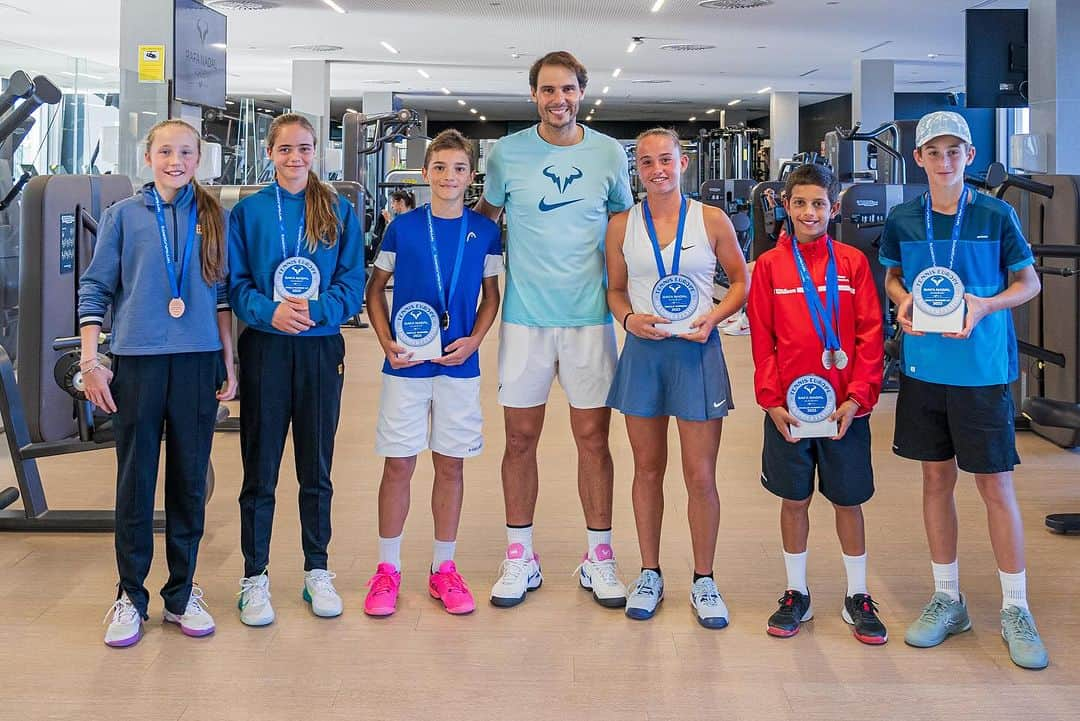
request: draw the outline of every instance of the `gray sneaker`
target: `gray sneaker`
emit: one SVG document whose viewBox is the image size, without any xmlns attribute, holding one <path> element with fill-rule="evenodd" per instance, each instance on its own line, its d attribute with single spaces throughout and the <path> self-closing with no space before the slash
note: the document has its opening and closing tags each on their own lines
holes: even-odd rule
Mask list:
<svg viewBox="0 0 1080 721">
<path fill-rule="evenodd" d="M 636 620 L 647 620 L 652 618 L 656 611 L 658 605 L 663 599 L 663 590 L 664 586 L 662 577 L 653 570 L 643 570 L 640 575 L 631 586 L 627 598 L 625 608 L 625 614 L 629 617 Z"/>
<path fill-rule="evenodd" d="M 971 625 L 963 595 L 960 601 L 954 601 L 945 593 L 935 592 L 918 619 L 909 626 L 905 635 L 905 642 L 911 646 L 927 648 L 939 645 L 949 636 L 969 630 Z"/>
<path fill-rule="evenodd" d="M 1001 632 L 1003 639 L 1007 642 L 1011 659 L 1018 666 L 1029 669 L 1042 669 L 1047 667 L 1049 662 L 1047 650 L 1040 637 L 1030 610 L 1013 605 L 1001 611 Z"/>
</svg>

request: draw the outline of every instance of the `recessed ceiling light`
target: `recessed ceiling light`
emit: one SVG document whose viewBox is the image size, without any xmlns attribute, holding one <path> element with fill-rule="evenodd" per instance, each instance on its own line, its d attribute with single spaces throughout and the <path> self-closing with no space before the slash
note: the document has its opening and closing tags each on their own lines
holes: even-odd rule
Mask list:
<svg viewBox="0 0 1080 721">
<path fill-rule="evenodd" d="M 347 12 L 333 0 L 323 0 L 324 3 L 336 12 L 340 14 L 344 14 Z"/>
<path fill-rule="evenodd" d="M 288 46 L 293 50 L 299 50 L 308 52 L 323 53 L 337 52 L 343 49 L 343 47 L 338 45 L 320 44 L 300 44 Z"/>
<path fill-rule="evenodd" d="M 716 112 L 716 108 L 710 108 L 705 111 L 707 115 L 708 114 L 712 114 Z"/>
<path fill-rule="evenodd" d="M 463 99 L 458 99 L 457 102 L 459 105 L 464 106 L 467 104 L 466 101 L 462 100 Z"/>
<path fill-rule="evenodd" d="M 595 102 L 594 104 L 595 106 L 599 106 L 603 103 L 602 98 L 598 98 Z"/>
<path fill-rule="evenodd" d="M 392 46 L 386 41 L 380 41 L 380 44 L 388 51 L 393 54 L 399 54 L 399 51 Z"/>
<path fill-rule="evenodd" d="M 620 68 L 616 68 L 612 73 L 612 77 L 615 78 L 619 77 L 620 73 L 621 75 L 622 69 Z"/>
<path fill-rule="evenodd" d="M 758 94 L 763 94 L 768 92 L 772 90 L 771 86 L 766 86 L 757 91 Z"/>
<path fill-rule="evenodd" d="M 150 116 L 157 116 L 158 114 L 157 112 L 149 111 L 142 111 L 142 114 Z"/>
<path fill-rule="evenodd" d="M 696 116 L 692 116 L 689 118 L 689 122 L 694 122 L 697 120 Z"/>
<path fill-rule="evenodd" d="M 470 113 L 472 114 L 476 114 L 479 112 L 474 108 L 470 108 Z"/>
<path fill-rule="evenodd" d="M 602 90 L 602 94 L 606 94 L 609 92 L 610 88 L 609 86 L 604 86 Z"/>
<path fill-rule="evenodd" d="M 485 121 L 487 120 L 486 116 L 482 115 L 480 115 L 479 118 L 481 121 Z"/>
<path fill-rule="evenodd" d="M 418 74 L 419 74 L 426 79 L 430 79 L 430 75 L 425 70 L 421 68 L 417 68 L 417 70 Z"/>
<path fill-rule="evenodd" d="M 734 106 L 742 102 L 741 99 L 735 99 L 726 104 L 729 106 Z"/>
<path fill-rule="evenodd" d="M 443 87 L 439 89 L 446 95 L 450 95 L 451 91 L 445 87 Z"/>
<path fill-rule="evenodd" d="M 661 9 L 663 5 L 665 0 L 656 0 L 656 1 L 651 8 L 651 12 L 656 13 Z"/>
<path fill-rule="evenodd" d="M 638 45 L 642 44 L 642 40 L 638 38 L 633 38 L 627 47 L 626 52 L 631 54 L 635 50 Z"/>
</svg>

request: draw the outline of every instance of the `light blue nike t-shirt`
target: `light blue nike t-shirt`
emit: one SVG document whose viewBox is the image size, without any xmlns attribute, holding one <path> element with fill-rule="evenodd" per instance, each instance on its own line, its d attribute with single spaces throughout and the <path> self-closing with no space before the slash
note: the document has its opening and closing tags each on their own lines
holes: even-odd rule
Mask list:
<svg viewBox="0 0 1080 721">
<path fill-rule="evenodd" d="M 615 139 L 585 127 L 583 141 L 571 146 L 554 146 L 541 138 L 536 125 L 498 140 L 487 155 L 484 198 L 489 204 L 505 208 L 507 219 L 507 280 L 503 316 L 504 322 L 539 327 L 575 327 L 609 323 L 604 282 L 605 263 L 603 245 L 609 213 L 621 212 L 633 206 L 626 151 Z"/>
</svg>

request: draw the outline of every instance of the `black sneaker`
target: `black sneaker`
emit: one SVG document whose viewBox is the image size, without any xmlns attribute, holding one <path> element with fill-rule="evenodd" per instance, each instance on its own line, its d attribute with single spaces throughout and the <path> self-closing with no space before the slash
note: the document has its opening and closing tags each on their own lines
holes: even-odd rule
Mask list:
<svg viewBox="0 0 1080 721">
<path fill-rule="evenodd" d="M 801 623 L 810 620 L 813 615 L 809 593 L 805 594 L 798 591 L 789 589 L 779 601 L 779 609 L 768 619 L 767 634 L 784 638 L 794 636 L 799 630 Z"/>
<path fill-rule="evenodd" d="M 853 626 L 853 633 L 856 639 L 866 644 L 873 645 L 881 645 L 887 642 L 887 630 L 877 615 L 878 604 L 867 594 L 857 594 L 846 597 L 842 616 L 845 622 Z"/>
</svg>

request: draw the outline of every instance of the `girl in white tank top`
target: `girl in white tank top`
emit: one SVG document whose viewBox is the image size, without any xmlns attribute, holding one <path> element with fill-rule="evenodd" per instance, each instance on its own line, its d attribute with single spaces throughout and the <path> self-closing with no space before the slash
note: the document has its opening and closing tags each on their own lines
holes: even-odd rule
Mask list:
<svg viewBox="0 0 1080 721">
<path fill-rule="evenodd" d="M 651 618 L 664 594 L 664 580 L 659 567 L 660 523 L 663 506 L 663 476 L 651 470 L 666 467 L 669 418 L 677 418 L 689 507 L 695 570 L 689 600 L 699 624 L 715 630 L 727 626 L 728 611 L 712 577 L 720 508 L 715 476 L 722 421 L 732 407 L 730 385 L 716 324 L 742 307 L 747 291 L 747 269 L 731 223 L 721 211 L 680 197 L 680 177 L 687 163 L 675 133 L 658 128 L 639 135 L 636 152 L 637 170 L 647 189 L 648 217 L 643 203 L 611 219 L 606 238 L 609 308 L 627 333 L 606 405 L 623 412 L 635 462 L 633 497 L 643 572 L 629 588 L 625 614 L 640 621 Z M 653 297 L 659 281 L 677 274 L 696 290 L 696 302 L 677 277 L 666 282 L 671 284 L 662 309 L 669 317 L 693 325 L 687 332 L 672 334 L 677 327 L 658 314 Z M 713 278 L 719 261 L 732 281 L 730 292 L 718 306 L 713 304 Z"/>
</svg>

